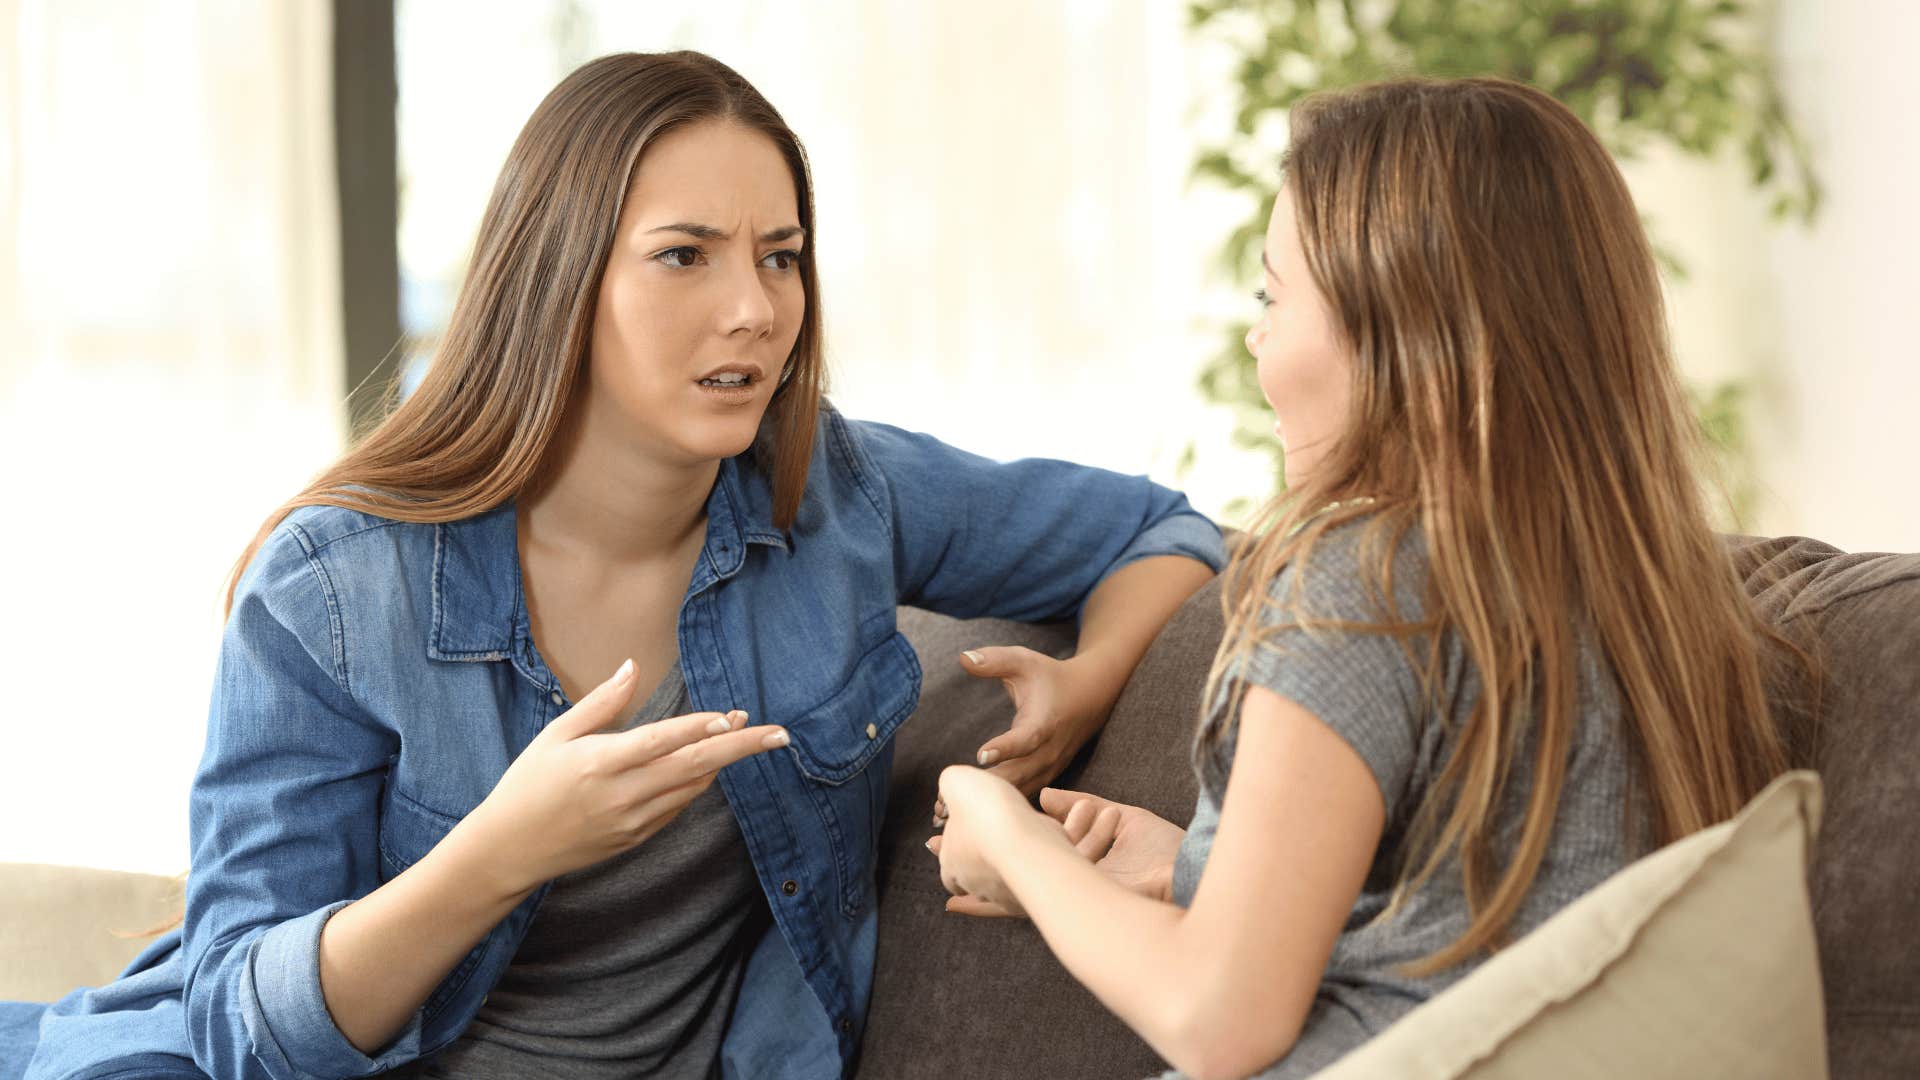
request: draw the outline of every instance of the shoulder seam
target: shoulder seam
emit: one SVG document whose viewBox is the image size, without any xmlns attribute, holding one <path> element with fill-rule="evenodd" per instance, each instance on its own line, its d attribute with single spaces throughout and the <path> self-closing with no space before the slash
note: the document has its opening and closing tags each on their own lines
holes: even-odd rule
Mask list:
<svg viewBox="0 0 1920 1080">
<path fill-rule="evenodd" d="M 847 470 L 879 516 L 883 528 L 891 543 L 894 531 L 892 517 L 861 466 L 860 451 L 854 447 L 846 428 L 847 421 L 836 413 L 829 412 L 827 416 L 830 441 L 838 444 L 847 465 Z"/>
<path fill-rule="evenodd" d="M 353 697 L 347 664 L 343 621 L 336 591 L 323 563 L 318 556 L 326 544 L 316 545 L 305 528 L 297 523 L 288 523 L 288 530 L 299 542 L 311 573 L 321 591 L 328 615 L 331 656 L 334 668 L 333 676 L 341 689 L 349 698 Z M 371 526 L 355 532 L 363 532 L 380 526 Z"/>
</svg>

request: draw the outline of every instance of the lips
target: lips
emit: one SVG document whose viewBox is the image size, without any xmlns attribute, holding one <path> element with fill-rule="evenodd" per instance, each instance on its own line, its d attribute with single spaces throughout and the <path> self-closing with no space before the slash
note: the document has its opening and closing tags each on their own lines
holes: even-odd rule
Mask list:
<svg viewBox="0 0 1920 1080">
<path fill-rule="evenodd" d="M 756 384 L 764 378 L 764 373 L 759 365 L 748 362 L 737 362 L 718 367 L 698 377 L 695 381 L 703 386 L 742 387 Z"/>
</svg>

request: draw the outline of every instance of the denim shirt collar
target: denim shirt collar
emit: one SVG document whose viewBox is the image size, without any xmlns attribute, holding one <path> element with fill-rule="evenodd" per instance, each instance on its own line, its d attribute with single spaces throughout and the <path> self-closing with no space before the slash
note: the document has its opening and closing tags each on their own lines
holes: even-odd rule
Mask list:
<svg viewBox="0 0 1920 1080">
<path fill-rule="evenodd" d="M 469 518 L 438 524 L 435 532 L 429 657 L 450 661 L 517 661 L 542 683 L 552 681 L 533 657 L 530 620 L 526 611 L 518 552 L 515 502 L 511 501 Z M 736 574 L 744 562 L 747 545 L 756 544 L 791 552 L 792 536 L 773 526 L 771 490 L 765 476 L 742 455 L 722 461 L 706 505 L 707 529 L 702 555 L 694 570 L 690 594 Z"/>
</svg>

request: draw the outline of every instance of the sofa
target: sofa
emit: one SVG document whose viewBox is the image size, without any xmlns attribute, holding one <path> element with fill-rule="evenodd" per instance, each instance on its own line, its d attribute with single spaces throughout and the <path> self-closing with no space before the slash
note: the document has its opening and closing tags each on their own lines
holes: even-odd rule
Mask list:
<svg viewBox="0 0 1920 1080">
<path fill-rule="evenodd" d="M 1810 762 L 1824 784 L 1825 811 L 1808 876 L 1824 997 L 1830 1075 L 1837 1080 L 1920 1077 L 1920 555 L 1847 554 L 1808 538 L 1729 538 L 1730 555 L 1764 617 L 1815 656 L 1820 684 L 1787 687 L 1791 709 L 1819 709 Z M 1000 686 L 963 674 L 954 659 L 963 648 L 1014 643 L 1062 657 L 1071 651 L 1072 629 L 979 620 L 964 622 L 904 609 L 900 619 L 925 668 L 922 704 L 898 734 L 892 796 L 879 856 L 880 916 L 877 977 L 857 1075 L 867 1080 L 964 1077 L 1141 1078 L 1166 1067 L 1154 1053 L 1062 970 L 1028 922 L 947 915 L 935 860 L 924 848 L 940 769 L 963 761 L 1011 716 Z M 1055 784 L 1135 803 L 1179 824 L 1190 818 L 1197 789 L 1187 755 L 1203 683 L 1223 626 L 1216 582 L 1189 600 L 1145 655 L 1101 735 Z"/>
<path fill-rule="evenodd" d="M 1818 735 L 1808 761 L 1825 783 L 1825 818 L 1808 873 L 1831 1073 L 1838 1080 L 1920 1076 L 1920 795 L 1920 748 L 1911 731 L 1920 721 L 1920 555 L 1846 554 L 1811 539 L 1732 538 L 1729 552 L 1764 616 L 1815 653 L 1820 681 L 1787 688 L 1793 709 L 1818 710 Z M 903 608 L 899 619 L 925 670 L 922 703 L 897 736 L 893 789 L 877 862 L 881 895 L 877 974 L 857 1075 L 864 1080 L 967 1077 L 1136 1078 L 1155 1074 L 1165 1063 L 1060 968 L 1028 922 L 947 915 L 935 860 L 925 849 L 940 769 L 962 761 L 1010 719 L 1011 709 L 999 684 L 965 675 L 956 661 L 960 650 L 981 645 L 1021 644 L 1060 657 L 1072 651 L 1072 627 L 951 618 Z M 1217 581 L 1183 606 L 1143 659 L 1099 737 L 1055 784 L 1138 804 L 1180 824 L 1190 816 L 1196 791 L 1187 751 L 1203 684 L 1222 627 Z M 92 870 L 0 865 L 0 997 L 56 996 L 66 988 L 108 979 L 144 942 L 105 929 L 147 926 L 177 902 L 177 880 Z"/>
</svg>

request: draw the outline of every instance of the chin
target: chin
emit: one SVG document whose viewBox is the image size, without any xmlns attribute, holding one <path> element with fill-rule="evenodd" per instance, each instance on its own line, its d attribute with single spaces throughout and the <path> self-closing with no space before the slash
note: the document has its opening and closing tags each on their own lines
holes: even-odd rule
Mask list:
<svg viewBox="0 0 1920 1080">
<path fill-rule="evenodd" d="M 714 460 L 735 457 L 749 449 L 756 439 L 765 408 L 731 415 L 686 417 L 677 425 L 680 444 L 692 455 L 702 460 Z"/>
</svg>

